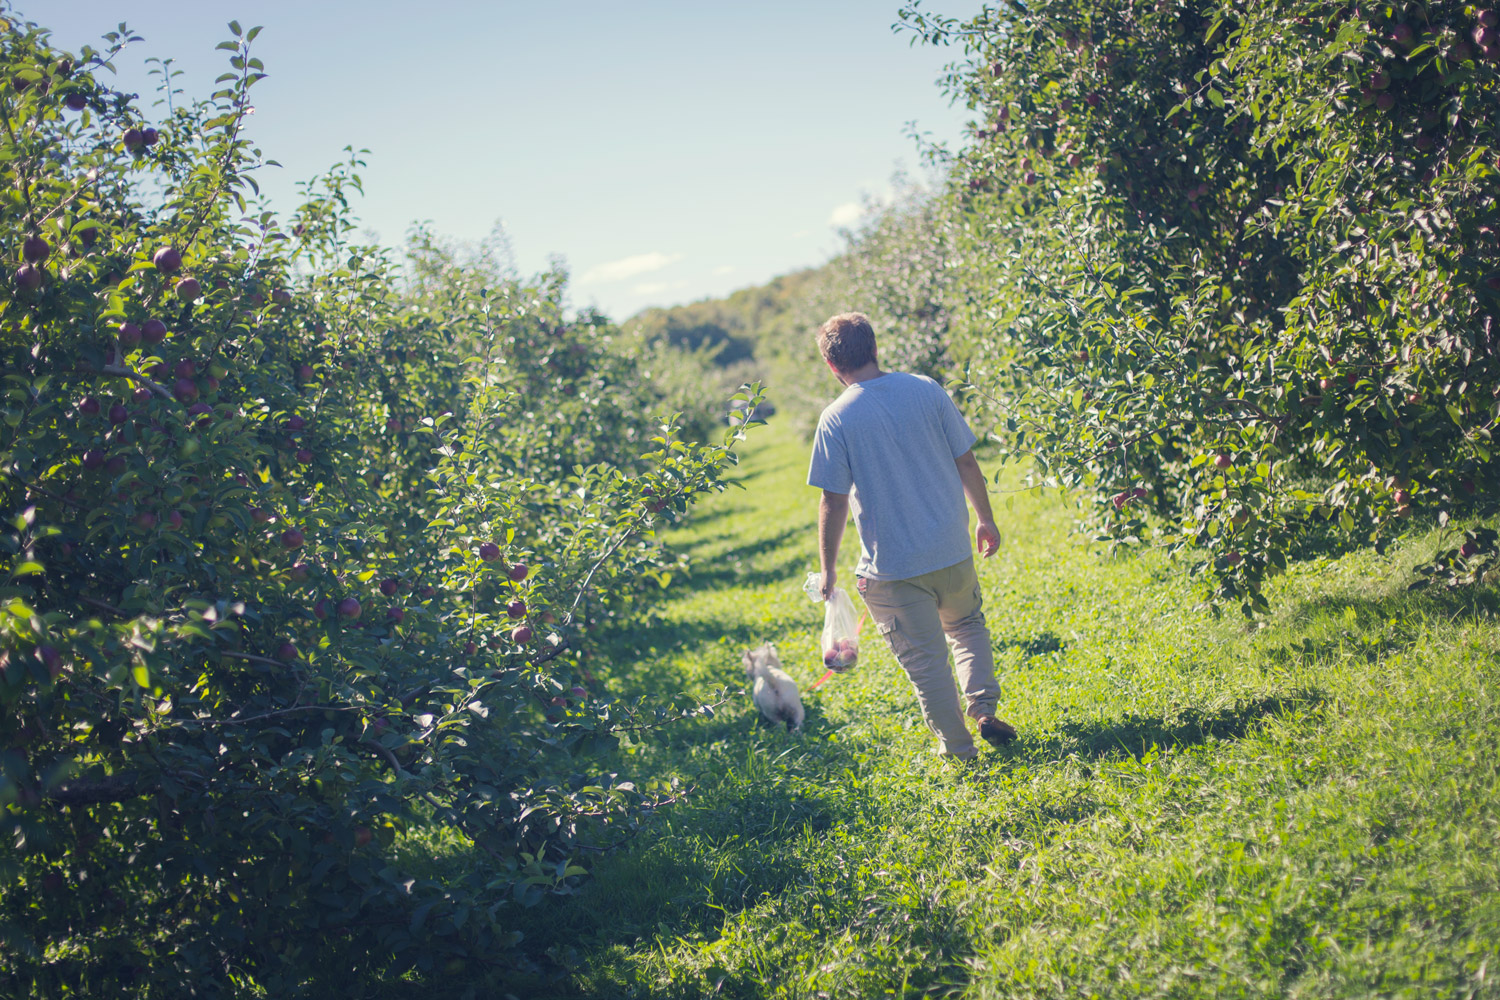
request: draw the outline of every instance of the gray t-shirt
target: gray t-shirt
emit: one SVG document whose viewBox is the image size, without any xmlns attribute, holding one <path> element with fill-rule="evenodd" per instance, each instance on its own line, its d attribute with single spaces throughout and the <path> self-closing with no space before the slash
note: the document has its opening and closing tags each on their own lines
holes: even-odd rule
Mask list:
<svg viewBox="0 0 1500 1000">
<path fill-rule="evenodd" d="M 848 386 L 823 412 L 815 435 L 808 484 L 835 493 L 849 494 L 862 549 L 856 575 L 879 580 L 906 579 L 951 566 L 971 556 L 966 502 L 954 459 L 969 451 L 977 439 L 943 388 L 929 377 L 902 373 L 889 373 Z"/>
</svg>

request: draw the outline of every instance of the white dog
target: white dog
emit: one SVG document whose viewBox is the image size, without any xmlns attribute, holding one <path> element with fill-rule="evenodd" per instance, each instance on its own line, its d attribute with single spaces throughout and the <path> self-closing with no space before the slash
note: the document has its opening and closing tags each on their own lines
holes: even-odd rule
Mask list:
<svg viewBox="0 0 1500 1000">
<path fill-rule="evenodd" d="M 796 682 L 781 669 L 779 659 L 773 644 L 767 643 L 758 649 L 746 651 L 743 655 L 744 670 L 754 681 L 752 700 L 761 713 L 771 723 L 784 722 L 790 730 L 800 730 L 804 720 L 804 711 Z"/>
</svg>

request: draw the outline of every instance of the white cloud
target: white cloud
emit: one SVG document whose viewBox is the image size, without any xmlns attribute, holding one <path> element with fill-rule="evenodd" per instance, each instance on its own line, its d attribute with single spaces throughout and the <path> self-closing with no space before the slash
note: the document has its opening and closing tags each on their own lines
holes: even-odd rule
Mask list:
<svg viewBox="0 0 1500 1000">
<path fill-rule="evenodd" d="M 636 285 L 631 290 L 632 294 L 640 296 L 652 296 L 686 287 L 688 283 L 684 279 L 670 282 L 647 282 Z"/>
<path fill-rule="evenodd" d="M 722 265 L 713 269 L 712 274 L 716 276 L 726 275 L 732 273 L 736 268 L 732 265 Z"/>
<path fill-rule="evenodd" d="M 862 213 L 862 206 L 857 202 L 847 202 L 834 208 L 829 218 L 829 225 L 841 227 L 851 226 L 860 220 Z"/>
<path fill-rule="evenodd" d="M 580 276 L 578 280 L 579 284 L 622 281 L 659 270 L 681 259 L 682 254 L 667 254 L 656 251 L 627 257 L 595 266 Z"/>
</svg>

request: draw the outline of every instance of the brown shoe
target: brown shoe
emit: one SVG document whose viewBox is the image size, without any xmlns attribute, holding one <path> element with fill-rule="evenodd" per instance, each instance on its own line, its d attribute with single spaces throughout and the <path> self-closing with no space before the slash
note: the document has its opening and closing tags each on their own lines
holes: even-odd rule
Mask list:
<svg viewBox="0 0 1500 1000">
<path fill-rule="evenodd" d="M 1000 748 L 1015 740 L 1017 736 L 1016 730 L 1007 723 L 993 716 L 985 716 L 978 719 L 978 732 L 980 737 L 993 746 Z"/>
</svg>

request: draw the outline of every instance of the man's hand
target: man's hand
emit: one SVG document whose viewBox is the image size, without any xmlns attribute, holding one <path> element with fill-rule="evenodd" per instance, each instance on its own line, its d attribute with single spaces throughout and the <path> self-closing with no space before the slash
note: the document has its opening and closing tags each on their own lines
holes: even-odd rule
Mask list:
<svg viewBox="0 0 1500 1000">
<path fill-rule="evenodd" d="M 985 478 L 971 450 L 954 460 L 966 497 L 974 508 L 978 521 L 975 536 L 978 549 L 985 558 L 992 556 L 1000 545 L 1000 536 L 995 524 L 987 493 Z"/>
<path fill-rule="evenodd" d="M 1000 535 L 996 526 L 992 521 L 982 521 L 977 524 L 975 537 L 977 546 L 983 557 L 987 558 L 993 555 L 998 549 L 1000 542 Z"/>
<path fill-rule="evenodd" d="M 821 591 L 824 601 L 829 600 L 836 584 L 836 569 L 829 569 L 822 572 Z"/>
</svg>

